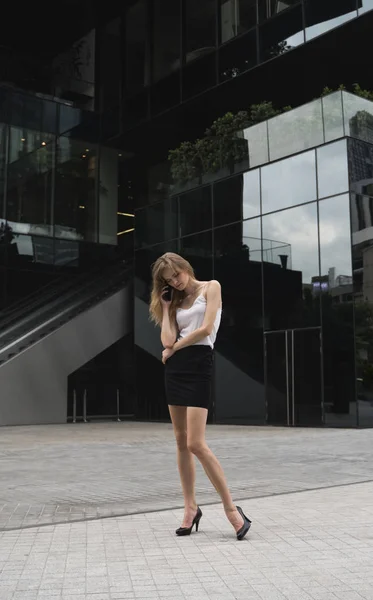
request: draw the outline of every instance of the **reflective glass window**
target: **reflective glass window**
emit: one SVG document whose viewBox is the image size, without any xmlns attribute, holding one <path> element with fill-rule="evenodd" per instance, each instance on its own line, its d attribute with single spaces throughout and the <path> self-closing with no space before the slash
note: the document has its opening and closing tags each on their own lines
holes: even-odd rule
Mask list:
<svg viewBox="0 0 373 600">
<path fill-rule="evenodd" d="M 255 169 L 220 182 L 214 185 L 214 227 L 253 217 L 260 214 L 260 176 L 259 169 Z"/>
<path fill-rule="evenodd" d="M 181 65 L 180 56 L 181 47 L 180 44 L 180 0 L 154 0 L 153 5 L 153 20 L 154 24 L 153 35 L 154 42 L 153 47 L 153 77 L 154 81 L 158 81 L 174 71 L 179 69 Z"/>
<path fill-rule="evenodd" d="M 317 202 L 312 203 L 262 217 L 262 230 L 263 240 L 262 244 L 263 260 L 264 288 L 265 326 L 267 330 L 287 329 L 319 325 L 320 321 L 319 302 L 317 290 L 313 284 L 319 280 L 319 256 L 317 210 Z"/>
<path fill-rule="evenodd" d="M 323 146 L 317 149 L 317 164 L 318 186 L 318 196 L 321 198 L 349 191 L 349 185 L 346 139 L 341 141 Z"/>
<path fill-rule="evenodd" d="M 122 76 L 121 49 L 121 18 L 116 18 L 105 25 L 102 31 L 99 47 L 100 71 L 100 99 L 102 103 L 101 108 L 102 112 L 119 105 L 121 98 Z M 110 70 L 106 67 L 110 63 Z"/>
<path fill-rule="evenodd" d="M 148 19 L 147 10 L 148 3 L 144 0 L 139 0 L 127 8 L 126 17 L 126 84 L 127 92 L 133 95 L 150 83 L 149 65 L 147 59 L 147 23 Z"/>
<path fill-rule="evenodd" d="M 373 254 L 373 197 L 364 196 L 360 194 L 351 194 L 352 261 L 354 301 L 356 363 L 357 387 L 357 395 L 359 410 L 359 426 L 373 427 L 373 381 L 371 367 L 373 360 L 373 342 L 371 334 L 371 325 L 373 318 L 373 280 L 372 276 Z"/>
<path fill-rule="evenodd" d="M 312 201 L 317 198 L 316 182 L 316 164 L 314 151 L 309 151 L 274 163 L 261 168 L 262 212 L 265 213 L 300 204 Z"/>
<path fill-rule="evenodd" d="M 268 21 L 259 27 L 260 53 L 260 60 L 265 61 L 284 54 L 290 50 L 304 42 L 304 36 L 302 12 L 302 7 L 299 5 L 294 8 L 279 15 L 275 18 Z"/>
<path fill-rule="evenodd" d="M 343 92 L 343 106 L 345 130 L 345 135 L 360 139 L 373 144 L 373 103 L 370 101 L 352 94 Z"/>
<path fill-rule="evenodd" d="M 212 228 L 212 211 L 211 190 L 211 186 L 204 186 L 180 196 L 179 201 L 180 225 L 180 231 L 182 236 Z"/>
<path fill-rule="evenodd" d="M 373 0 L 358 0 L 358 10 L 359 14 L 362 14 L 369 11 L 373 9 Z"/>
<path fill-rule="evenodd" d="M 349 194 L 327 199 L 319 202 L 320 254 L 321 271 L 320 284 L 320 296 L 322 300 L 324 400 L 325 404 L 325 420 L 326 424 L 356 425 L 355 376 L 355 355 L 353 301 L 353 288 Z"/>
<path fill-rule="evenodd" d="M 8 226 L 14 234 L 52 235 L 52 195 L 55 148 L 54 142 L 43 142 L 37 148 L 37 142 L 40 138 L 34 137 L 32 132 L 11 127 L 10 154 L 10 162 L 8 169 L 7 202 L 6 212 Z"/>
<path fill-rule="evenodd" d="M 289 155 L 323 144 L 324 140 L 324 135 L 322 115 L 321 100 L 315 100 L 315 101 L 280 115 L 275 118 L 268 121 L 269 151 L 271 161 Z"/>
<path fill-rule="evenodd" d="M 322 34 L 332 29 L 357 16 L 356 4 L 356 0 L 330 0 L 326 3 L 325 0 L 305 0 L 306 41 Z"/>
<path fill-rule="evenodd" d="M 162 241 L 170 240 L 177 237 L 178 232 L 177 219 L 177 200 L 173 198 L 164 202 L 152 204 L 145 208 L 135 212 L 135 232 L 136 246 L 139 247 L 156 244 Z"/>
<path fill-rule="evenodd" d="M 275 16 L 299 3 L 299 0 L 258 0 L 259 18 L 262 21 L 270 18 Z"/>
<path fill-rule="evenodd" d="M 325 142 L 327 142 L 340 138 L 344 136 L 344 129 L 342 103 L 342 92 L 337 92 L 328 95 L 322 98 L 323 116 Z"/>
<path fill-rule="evenodd" d="M 197 59 L 192 61 L 183 69 L 182 77 L 183 85 L 183 99 L 190 98 L 212 87 L 216 84 L 216 54 L 209 52 Z"/>
<path fill-rule="evenodd" d="M 204 280 L 211 280 L 213 276 L 212 245 L 212 232 L 211 231 L 185 237 L 180 240 L 180 254 L 190 262 L 196 274 L 197 279 Z"/>
<path fill-rule="evenodd" d="M 349 139 L 348 142 L 348 154 L 349 170 L 350 188 L 359 195 L 373 196 L 373 145 L 359 140 Z"/>
<path fill-rule="evenodd" d="M 216 344 L 216 397 L 215 401 L 216 419 L 221 422 L 264 422 L 265 416 L 264 383 L 263 350 L 262 290 L 261 231 L 260 217 L 247 221 L 219 228 L 214 230 L 214 276 L 222 285 L 223 309 L 222 321 Z M 234 396 L 229 392 L 235 390 Z"/>
<path fill-rule="evenodd" d="M 220 48 L 219 53 L 219 68 L 220 80 L 223 81 L 234 78 L 256 65 L 258 61 L 257 52 L 257 34 L 256 29 L 253 29 L 237 39 L 232 41 Z"/>
<path fill-rule="evenodd" d="M 268 120 L 257 124 L 244 130 L 244 138 L 248 141 L 249 160 L 250 168 L 270 162 L 269 161 L 268 126 Z"/>
<path fill-rule="evenodd" d="M 185 5 L 186 15 L 186 54 L 185 58 L 186 64 L 194 60 L 203 56 L 207 53 L 215 50 L 216 44 L 216 0 L 205 0 L 202 2 L 199 0 L 188 0 Z"/>
<path fill-rule="evenodd" d="M 55 237 L 92 241 L 97 241 L 98 226 L 97 201 L 98 196 L 97 149 L 95 145 L 84 142 L 68 137 L 62 137 L 58 138 L 55 200 Z"/>
<path fill-rule="evenodd" d="M 257 0 L 220 0 L 221 24 L 221 42 L 224 43 L 235 37 L 240 35 L 247 31 L 256 25 L 257 19 Z"/>
</svg>

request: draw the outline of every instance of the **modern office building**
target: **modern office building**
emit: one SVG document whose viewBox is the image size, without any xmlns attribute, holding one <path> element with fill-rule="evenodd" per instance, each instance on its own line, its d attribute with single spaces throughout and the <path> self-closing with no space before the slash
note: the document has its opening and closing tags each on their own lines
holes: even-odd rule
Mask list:
<svg viewBox="0 0 373 600">
<path fill-rule="evenodd" d="M 215 277 L 222 283 L 224 310 L 216 351 L 212 422 L 301 426 L 373 426 L 373 101 L 360 90 L 373 90 L 371 43 L 373 0 L 128 0 L 123 3 L 64 0 L 58 17 L 45 3 L 42 20 L 32 7 L 26 8 L 21 25 L 14 7 L 2 25 L 0 56 L 0 325 L 0 425 L 53 422 L 84 416 L 160 420 L 167 419 L 159 334 L 148 321 L 151 264 L 162 252 L 175 250 L 191 261 L 200 280 Z M 41 21 L 58 19 L 59 27 L 45 28 Z"/>
</svg>

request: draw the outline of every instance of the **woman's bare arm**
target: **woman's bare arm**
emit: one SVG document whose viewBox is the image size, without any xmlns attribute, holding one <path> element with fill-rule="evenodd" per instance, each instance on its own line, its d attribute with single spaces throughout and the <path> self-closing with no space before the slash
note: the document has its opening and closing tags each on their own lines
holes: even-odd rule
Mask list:
<svg viewBox="0 0 373 600">
<path fill-rule="evenodd" d="M 163 315 L 161 327 L 161 341 L 164 348 L 172 348 L 177 340 L 177 332 L 176 323 L 171 322 L 169 311 L 169 303 L 163 303 L 162 307 L 163 309 Z"/>
</svg>

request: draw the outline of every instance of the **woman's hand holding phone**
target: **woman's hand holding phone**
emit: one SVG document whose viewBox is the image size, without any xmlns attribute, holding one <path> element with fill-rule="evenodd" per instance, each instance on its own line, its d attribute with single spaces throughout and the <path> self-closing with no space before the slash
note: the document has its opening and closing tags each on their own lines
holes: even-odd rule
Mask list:
<svg viewBox="0 0 373 600">
<path fill-rule="evenodd" d="M 167 285 L 163 288 L 161 296 L 161 301 L 163 305 L 169 306 L 172 300 L 172 290 L 171 286 Z"/>
</svg>

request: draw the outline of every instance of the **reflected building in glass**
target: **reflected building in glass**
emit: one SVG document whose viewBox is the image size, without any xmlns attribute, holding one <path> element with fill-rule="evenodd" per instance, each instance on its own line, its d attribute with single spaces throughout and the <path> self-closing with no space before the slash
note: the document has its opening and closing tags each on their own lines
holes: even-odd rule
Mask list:
<svg viewBox="0 0 373 600">
<path fill-rule="evenodd" d="M 150 265 L 164 251 L 178 251 L 192 263 L 199 279 L 219 279 L 223 292 L 223 317 L 216 350 L 213 420 L 217 422 L 298 426 L 373 426 L 373 339 L 371 335 L 373 312 L 373 148 L 372 140 L 373 102 L 339 91 L 260 124 L 263 144 L 255 145 L 258 125 L 244 130 L 241 136 L 247 140 L 249 163 L 242 172 L 236 172 L 238 165 L 232 167 L 230 176 L 218 170 L 210 184 L 175 189 L 168 199 L 137 211 L 135 264 L 136 269 L 135 332 L 139 384 L 138 391 L 143 418 L 166 418 L 159 334 L 146 319 L 150 288 Z M 152 383 L 151 388 L 144 380 L 144 365 Z"/>
</svg>

